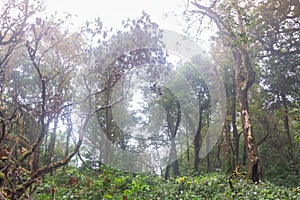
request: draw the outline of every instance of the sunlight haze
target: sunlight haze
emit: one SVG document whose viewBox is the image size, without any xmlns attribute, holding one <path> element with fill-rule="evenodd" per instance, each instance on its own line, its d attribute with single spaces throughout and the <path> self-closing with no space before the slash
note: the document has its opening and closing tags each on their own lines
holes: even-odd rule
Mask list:
<svg viewBox="0 0 300 200">
<path fill-rule="evenodd" d="M 45 1 L 46 11 L 52 13 L 56 11 L 59 13 L 65 12 L 79 16 L 74 19 L 74 23 L 79 26 L 87 20 L 91 20 L 100 15 L 100 19 L 104 22 L 104 26 L 109 27 L 113 27 L 117 28 L 121 27 L 122 20 L 126 20 L 128 18 L 137 18 L 141 16 L 143 10 L 150 15 L 151 19 L 155 22 L 159 24 L 161 28 L 170 29 L 175 31 L 179 31 L 178 25 L 176 21 L 171 19 L 173 17 L 166 17 L 166 13 L 172 15 L 171 12 L 181 13 L 184 9 L 182 0 L 166 0 L 162 1 L 156 0 L 148 1 L 150 0 L 129 0 L 125 1 L 113 0 L 107 1 L 99 0 L 101 1 L 91 0 L 80 1 L 66 0 L 49 0 Z"/>
</svg>

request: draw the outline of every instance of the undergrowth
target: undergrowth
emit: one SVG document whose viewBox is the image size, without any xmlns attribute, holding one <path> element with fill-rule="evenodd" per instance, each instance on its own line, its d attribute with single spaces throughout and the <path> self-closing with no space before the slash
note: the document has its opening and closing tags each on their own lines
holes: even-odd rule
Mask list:
<svg viewBox="0 0 300 200">
<path fill-rule="evenodd" d="M 300 187 L 289 187 L 277 186 L 269 182 L 262 182 L 259 184 L 255 184 L 238 176 L 232 180 L 233 188 L 229 187 L 227 176 L 221 172 L 194 176 L 184 176 L 167 180 L 167 181 L 155 175 L 147 174 L 128 174 L 108 169 L 100 171 L 81 171 L 75 168 L 72 168 L 67 170 L 57 171 L 54 176 L 46 176 L 44 181 L 34 195 L 33 198 L 43 200 L 56 198 L 54 199 L 78 199 L 95 200 L 99 199 L 104 200 L 108 199 L 125 200 L 149 200 L 153 199 L 162 200 L 178 199 L 187 200 L 212 199 L 258 199 L 262 200 L 267 199 L 291 199 L 300 200 Z"/>
</svg>

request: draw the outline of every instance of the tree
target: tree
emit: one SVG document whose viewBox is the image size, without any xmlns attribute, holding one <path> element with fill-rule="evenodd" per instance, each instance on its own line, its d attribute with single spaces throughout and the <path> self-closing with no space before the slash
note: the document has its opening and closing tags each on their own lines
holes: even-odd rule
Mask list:
<svg viewBox="0 0 300 200">
<path fill-rule="evenodd" d="M 7 1 L 3 10 L 3 23 L 1 29 L 1 49 L 4 54 L 1 60 L 1 97 L 0 101 L 1 129 L 1 195 L 6 198 L 17 199 L 25 196 L 36 188 L 44 175 L 51 172 L 55 169 L 68 163 L 72 157 L 76 154 L 82 142 L 82 137 L 88 118 L 86 118 L 80 131 L 78 130 L 79 137 L 74 149 L 63 157 L 54 159 L 54 151 L 56 140 L 56 133 L 59 120 L 64 120 L 67 116 L 71 116 L 70 107 L 72 104 L 72 85 L 71 81 L 74 71 L 80 60 L 81 50 L 76 42 L 80 42 L 78 35 L 68 35 L 67 31 L 62 31 L 62 26 L 65 20 L 60 20 L 56 21 L 54 16 L 46 19 L 37 18 L 34 20 L 35 11 L 39 11 L 42 5 L 30 4 L 26 0 L 19 3 L 16 1 Z M 12 17 L 17 13 L 9 9 L 18 9 L 17 18 Z M 46 139 L 51 132 L 50 142 Z M 52 132 L 50 126 L 54 123 L 54 128 Z M 34 21 L 36 23 L 28 23 Z"/>
<path fill-rule="evenodd" d="M 193 121 L 187 112 L 184 113 L 186 118 L 187 118 L 191 128 L 197 127 L 197 129 L 191 131 L 195 132 L 195 135 L 193 143 L 194 143 L 194 168 L 197 172 L 199 170 L 200 158 L 200 145 L 203 143 L 202 138 L 201 132 L 203 131 L 205 116 L 204 115 L 210 107 L 210 98 L 208 88 L 204 80 L 205 79 L 200 79 L 200 77 L 197 71 L 191 67 L 190 68 L 190 64 L 186 64 L 187 66 L 188 67 L 183 67 L 183 71 L 182 72 L 188 82 L 192 87 L 194 94 L 192 95 L 196 96 L 198 103 L 197 101 L 198 107 L 198 121 L 196 121 L 197 125 L 195 126 L 193 123 Z M 204 55 L 198 55 L 192 58 L 192 63 L 196 65 L 212 65 L 204 59 Z"/>
<path fill-rule="evenodd" d="M 289 110 L 298 109 L 299 95 L 299 67 L 300 63 L 299 58 L 300 53 L 299 44 L 299 14 L 300 12 L 298 4 L 300 2 L 292 0 L 281 2 L 269 0 L 259 4 L 256 10 L 253 26 L 256 32 L 251 34 L 254 40 L 258 41 L 261 46 L 260 57 L 262 61 L 261 73 L 262 75 L 261 81 L 268 95 L 263 109 L 272 109 L 279 110 L 281 115 L 287 140 L 287 148 L 291 170 L 295 175 L 297 172 L 295 153 L 295 148 L 293 142 L 293 135 L 290 129 L 290 121 L 293 121 Z"/>
<path fill-rule="evenodd" d="M 154 92 L 159 91 L 158 95 L 161 96 L 157 103 L 162 106 L 165 110 L 166 114 L 166 126 L 167 128 L 166 133 L 168 136 L 169 140 L 171 144 L 169 156 L 168 160 L 168 164 L 166 168 L 165 179 L 169 179 L 169 170 L 171 165 L 173 169 L 173 174 L 175 177 L 180 175 L 177 155 L 176 148 L 176 143 L 175 139 L 180 125 L 181 119 L 181 108 L 180 103 L 175 94 L 169 88 L 165 87 L 164 87 L 160 89 L 160 85 L 156 85 L 152 88 Z"/>
<path fill-rule="evenodd" d="M 91 92 L 94 91 L 96 95 L 95 104 L 97 116 L 101 131 L 90 131 L 86 137 L 89 144 L 92 148 L 88 148 L 90 152 L 95 152 L 97 159 L 116 168 L 127 165 L 121 162 L 128 162 L 130 159 L 131 171 L 135 169 L 134 163 L 130 158 L 123 159 L 130 154 L 126 152 L 140 152 L 135 146 L 128 143 L 139 143 L 139 146 L 146 146 L 142 140 L 137 141 L 134 137 L 129 134 L 124 132 L 123 129 L 128 130 L 133 128 L 125 126 L 130 118 L 138 122 L 139 118 L 134 116 L 134 113 L 128 113 L 128 104 L 125 98 L 132 99 L 132 95 L 128 91 L 132 83 L 132 76 L 137 76 L 138 73 L 145 73 L 144 80 L 148 79 L 148 82 L 154 82 L 160 76 L 159 72 L 166 62 L 165 57 L 165 52 L 159 48 L 163 46 L 161 42 L 161 33 L 158 28 L 158 25 L 151 21 L 149 16 L 144 12 L 140 18 L 123 22 L 124 31 L 119 31 L 115 34 L 111 34 L 112 29 L 106 30 L 98 18 L 94 23 L 88 22 L 83 29 L 84 33 L 92 36 L 97 43 L 88 50 L 89 56 L 86 61 L 88 66 L 82 71 L 85 75 L 85 79 L 90 87 Z M 118 116 L 113 115 L 113 108 L 122 110 Z M 147 159 L 137 161 L 143 164 L 140 165 L 149 165 L 143 163 Z M 117 123 L 120 118 L 122 119 L 121 125 Z M 93 130 L 97 130 L 95 126 Z"/>
<path fill-rule="evenodd" d="M 220 41 L 216 41 L 216 44 L 211 45 L 211 49 L 214 61 L 218 67 L 222 76 L 224 84 L 226 89 L 227 109 L 227 114 L 223 129 L 223 135 L 225 155 L 225 164 L 226 172 L 231 172 L 234 168 L 234 166 L 239 165 L 239 151 L 240 135 L 238 131 L 237 116 L 236 118 L 237 113 L 236 108 L 237 110 L 236 90 L 234 70 L 234 61 L 232 57 L 226 56 L 231 53 L 230 47 L 226 46 Z"/>
<path fill-rule="evenodd" d="M 1 20 L 2 18 L 0 33 L 1 56 L 0 65 L 1 66 L 0 71 L 1 97 L 0 102 L 1 108 L 0 112 L 1 122 L 1 130 L 0 145 L 3 141 L 8 127 L 6 120 L 6 113 L 4 113 L 4 99 L 5 91 L 8 85 L 9 76 L 12 70 L 7 64 L 11 57 L 13 52 L 16 48 L 24 39 L 24 32 L 26 31 L 28 18 L 34 14 L 34 8 L 31 6 L 35 6 L 26 1 L 21 2 L 13 1 L 4 1 L 1 10 Z M 17 13 L 18 17 L 11 14 L 14 9 Z"/>
<path fill-rule="evenodd" d="M 259 156 L 257 145 L 254 138 L 249 110 L 248 99 L 248 92 L 255 80 L 255 73 L 253 64 L 251 59 L 251 55 L 248 30 L 247 29 L 247 15 L 251 8 L 253 1 L 245 2 L 237 0 L 220 2 L 214 1 L 209 5 L 204 5 L 196 1 L 191 2 L 193 6 L 198 9 L 190 11 L 191 14 L 194 14 L 207 17 L 214 22 L 219 32 L 219 34 L 225 44 L 231 47 L 232 52 L 231 53 L 234 59 L 235 67 L 235 84 L 237 89 L 238 101 L 240 109 L 245 144 L 247 148 L 248 166 L 248 177 L 252 179 L 254 182 L 258 182 L 262 176 L 262 171 Z"/>
</svg>

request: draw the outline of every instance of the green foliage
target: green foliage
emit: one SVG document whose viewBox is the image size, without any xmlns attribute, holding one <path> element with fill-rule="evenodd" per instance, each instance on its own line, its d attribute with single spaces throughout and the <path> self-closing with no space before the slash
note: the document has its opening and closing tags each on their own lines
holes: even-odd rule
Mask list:
<svg viewBox="0 0 300 200">
<path fill-rule="evenodd" d="M 33 196 L 37 199 L 51 199 L 50 189 L 54 186 L 56 191 L 55 195 L 55 199 L 132 199 L 209 199 L 295 199 L 299 198 L 300 187 L 289 188 L 276 186 L 268 182 L 264 182 L 256 185 L 249 181 L 241 178 L 233 179 L 233 190 L 231 190 L 227 181 L 227 177 L 222 173 L 214 173 L 196 176 L 185 176 L 171 179 L 167 181 L 155 175 L 147 174 L 128 174 L 105 168 L 102 172 L 82 171 L 72 168 L 65 171 L 58 171 L 54 176 L 47 176 L 43 185 Z M 69 176 L 74 176 L 79 178 L 78 184 L 74 185 L 68 185 Z"/>
</svg>

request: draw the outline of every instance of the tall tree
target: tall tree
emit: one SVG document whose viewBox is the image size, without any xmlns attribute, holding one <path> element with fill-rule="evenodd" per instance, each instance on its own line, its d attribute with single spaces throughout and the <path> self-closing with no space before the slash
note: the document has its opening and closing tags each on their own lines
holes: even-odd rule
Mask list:
<svg viewBox="0 0 300 200">
<path fill-rule="evenodd" d="M 5 137 L 7 130 L 8 125 L 5 119 L 8 117 L 4 112 L 4 96 L 8 86 L 9 82 L 9 76 L 12 70 L 10 66 L 7 64 L 11 57 L 13 52 L 16 48 L 24 39 L 24 33 L 27 29 L 27 23 L 28 19 L 35 13 L 35 8 L 37 11 L 41 8 L 36 5 L 29 4 L 29 1 L 10 1 L 8 0 L 1 3 L 1 15 L 0 38 L 1 55 L 0 66 L 0 104 L 1 108 L 0 112 L 1 122 L 1 129 L 0 144 L 2 143 Z M 17 15 L 13 15 L 13 11 L 15 11 Z"/>
<path fill-rule="evenodd" d="M 194 143 L 194 168 L 197 172 L 199 170 L 200 158 L 200 149 L 202 144 L 203 146 L 203 140 L 202 142 L 203 135 L 201 135 L 201 132 L 203 132 L 203 128 L 205 125 L 204 121 L 206 120 L 205 114 L 209 108 L 210 106 L 210 100 L 209 91 L 204 79 L 200 79 L 199 75 L 195 69 L 190 67 L 190 64 L 185 64 L 188 66 L 183 69 L 185 70 L 181 73 L 183 73 L 188 82 L 191 86 L 194 93 L 193 95 L 196 96 L 198 103 L 197 101 L 198 107 L 198 121 L 196 126 L 193 125 L 193 124 L 189 127 L 198 127 L 194 131 L 195 131 L 195 135 L 193 143 Z M 208 62 L 204 59 L 204 55 L 198 55 L 192 58 L 192 63 L 196 65 L 203 65 L 208 66 L 212 64 Z M 185 112 L 185 115 L 189 121 L 190 124 L 193 121 L 189 118 L 191 118 L 188 113 Z"/>
<path fill-rule="evenodd" d="M 162 105 L 164 107 L 166 114 L 166 118 L 167 128 L 166 132 L 170 141 L 171 145 L 170 150 L 168 161 L 168 164 L 166 168 L 165 178 L 166 180 L 169 176 L 169 170 L 172 165 L 173 170 L 173 174 L 175 177 L 180 175 L 179 167 L 176 148 L 176 136 L 180 125 L 181 119 L 181 108 L 180 103 L 176 96 L 172 91 L 171 89 L 164 87 L 163 87 L 160 94 L 161 98 L 158 102 L 158 104 Z M 152 88 L 156 91 L 157 91 L 158 88 Z M 157 86 L 155 87 L 159 87 L 161 86 Z"/>
<path fill-rule="evenodd" d="M 300 53 L 300 42 L 299 27 L 300 13 L 299 2 L 294 0 L 289 0 L 282 2 L 271 0 L 269 0 L 258 4 L 253 20 L 253 29 L 257 30 L 250 35 L 261 45 L 260 57 L 262 61 L 261 74 L 262 72 L 262 84 L 268 94 L 264 108 L 267 109 L 275 109 L 280 111 L 287 140 L 287 149 L 291 170 L 294 174 L 297 173 L 295 153 L 295 148 L 293 142 L 293 134 L 290 129 L 290 122 L 293 118 L 289 111 L 299 107 L 299 89 L 300 61 L 299 57 Z"/>
<path fill-rule="evenodd" d="M 60 159 L 53 159 L 56 140 L 56 132 L 58 120 L 63 120 L 66 115 L 71 115 L 69 107 L 72 105 L 72 86 L 71 79 L 80 60 L 81 49 L 77 46 L 80 39 L 76 34 L 69 36 L 67 30 L 63 31 L 62 26 L 65 20 L 56 20 L 55 16 L 48 18 L 34 18 L 34 13 L 40 11 L 42 5 L 33 3 L 27 3 L 30 1 L 6 1 L 1 14 L 3 17 L 1 23 L 1 52 L 4 56 L 1 55 L 1 83 L 0 118 L 2 127 L 1 132 L 1 183 L 1 195 L 7 198 L 14 199 L 18 199 L 27 195 L 37 187 L 30 187 L 39 184 L 39 180 L 46 174 L 57 168 L 66 164 L 77 152 L 81 144 L 83 129 L 87 121 L 86 119 L 81 130 L 78 130 L 79 136 L 78 141 L 73 150 Z M 47 147 L 50 152 L 47 156 L 43 156 Z M 50 129 L 50 125 L 54 123 L 54 128 L 53 133 Z M 49 143 L 46 137 L 51 134 Z"/>
<path fill-rule="evenodd" d="M 225 157 L 225 166 L 226 172 L 231 172 L 235 166 L 239 164 L 239 147 L 240 135 L 237 129 L 238 124 L 237 123 L 237 119 L 236 114 L 237 116 L 236 106 L 237 108 L 236 91 L 235 79 L 234 68 L 234 61 L 232 57 L 228 57 L 227 55 L 230 55 L 231 52 L 230 47 L 226 46 L 220 41 L 216 41 L 216 44 L 211 45 L 211 50 L 213 57 L 214 62 L 216 63 L 223 78 L 224 85 L 226 89 L 227 110 L 227 114 L 223 129 L 224 148 L 225 152 L 224 151 Z"/>
<path fill-rule="evenodd" d="M 152 22 L 149 15 L 144 12 L 140 18 L 132 20 L 123 21 L 124 31 L 119 31 L 115 34 L 111 33 L 112 29 L 106 30 L 98 20 L 92 23 L 88 22 L 82 31 L 86 34 L 93 36 L 97 44 L 93 43 L 88 51 L 89 55 L 87 60 L 88 66 L 83 72 L 86 76 L 86 80 L 97 95 L 95 101 L 97 113 L 97 118 L 102 132 L 92 131 L 87 134 L 87 141 L 92 148 L 87 148 L 91 151 L 97 152 L 94 155 L 99 155 L 97 159 L 107 164 L 114 165 L 113 167 L 124 166 L 121 160 L 127 162 L 131 159 L 124 159 L 125 155 L 119 152 L 123 150 L 132 151 L 140 151 L 133 145 L 129 145 L 129 140 L 140 143 L 140 146 L 144 146 L 142 140 L 137 141 L 129 134 L 122 131 L 132 129 L 125 124 L 130 121 L 131 117 L 136 121 L 140 120 L 134 117 L 133 114 L 128 113 L 128 105 L 126 98 L 130 99 L 133 96 L 128 91 L 134 83 L 131 78 L 139 73 L 145 73 L 144 79 L 154 83 L 159 75 L 156 71 L 166 63 L 165 58 L 165 53 L 160 49 L 150 47 L 162 47 L 161 38 L 161 34 L 156 23 Z M 113 114 L 113 109 L 122 109 L 122 113 L 117 116 Z M 128 163 L 133 166 L 131 170 L 134 170 L 134 162 Z M 118 119 L 123 118 L 120 125 Z M 118 157 L 122 154 L 122 158 Z"/>
<path fill-rule="evenodd" d="M 190 2 L 197 10 L 191 10 L 189 13 L 207 17 L 214 22 L 219 32 L 220 37 L 222 37 L 225 44 L 231 47 L 232 53 L 231 53 L 234 59 L 235 69 L 235 84 L 237 89 L 238 101 L 241 115 L 244 138 L 247 149 L 248 165 L 248 177 L 252 179 L 254 182 L 258 182 L 262 176 L 262 172 L 258 150 L 254 137 L 248 103 L 248 92 L 255 79 L 255 73 L 253 64 L 251 57 L 249 38 L 249 32 L 247 29 L 248 24 L 247 15 L 250 10 L 253 3 L 252 1 L 247 1 L 234 0 L 230 1 L 224 1 L 220 2 L 216 1 L 212 1 L 210 5 L 204 5 L 197 1 Z"/>
</svg>

